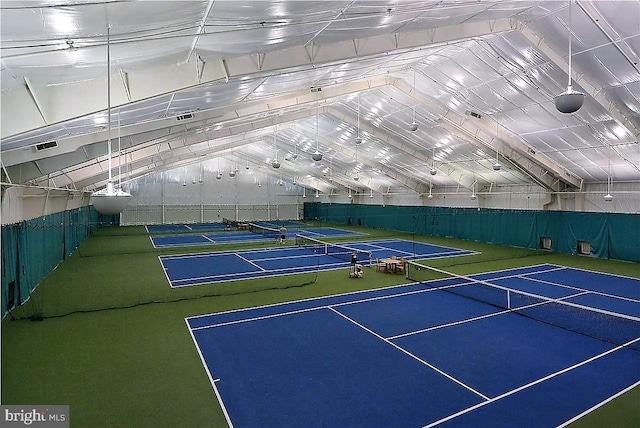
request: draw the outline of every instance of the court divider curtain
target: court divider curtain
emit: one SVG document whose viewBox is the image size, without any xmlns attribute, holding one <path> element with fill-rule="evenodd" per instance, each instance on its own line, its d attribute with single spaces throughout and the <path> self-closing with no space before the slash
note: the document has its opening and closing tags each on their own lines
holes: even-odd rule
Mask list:
<svg viewBox="0 0 640 428">
<path fill-rule="evenodd" d="M 304 202 L 304 218 L 321 220 L 342 224 L 350 224 L 417 234 L 456 238 L 479 242 L 536 249 L 540 248 L 540 242 L 543 237 L 551 239 L 553 252 L 576 254 L 578 241 L 588 241 L 591 247 L 591 256 L 603 258 L 640 262 L 640 215 L 630 214 L 554 211 L 512 210 L 415 206 L 389 206 L 358 204 L 332 204 L 312 202 Z"/>
<path fill-rule="evenodd" d="M 60 263 L 67 257 L 97 228 L 101 226 L 118 224 L 119 216 L 106 216 L 99 214 L 91 205 L 81 208 L 47 215 L 42 217 L 2 226 L 2 267 L 1 271 L 2 301 L 1 309 L 3 319 L 10 309 L 27 301 L 33 291 L 46 277 Z"/>
</svg>

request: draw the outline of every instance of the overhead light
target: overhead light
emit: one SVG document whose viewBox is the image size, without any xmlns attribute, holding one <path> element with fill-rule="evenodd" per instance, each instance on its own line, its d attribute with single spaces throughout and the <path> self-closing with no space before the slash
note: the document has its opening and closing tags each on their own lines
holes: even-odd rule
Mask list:
<svg viewBox="0 0 640 428">
<path fill-rule="evenodd" d="M 319 193 L 317 189 L 316 190 L 315 197 L 318 198 L 319 197 Z"/>
<path fill-rule="evenodd" d="M 566 91 L 559 95 L 554 98 L 555 105 L 558 111 L 562 112 L 560 113 L 570 114 L 575 112 L 581 108 L 584 102 L 586 95 L 581 92 L 572 90 L 572 86 L 569 86 Z"/>
<path fill-rule="evenodd" d="M 222 173 L 220 172 L 218 172 L 217 176 L 216 174 L 216 179 L 218 179 L 218 180 L 222 179 Z"/>
<path fill-rule="evenodd" d="M 196 185 L 194 184 L 196 184 L 196 180 L 194 177 L 192 180 L 192 184 Z"/>
<path fill-rule="evenodd" d="M 572 70 L 571 66 L 572 62 L 572 52 L 571 48 L 572 44 L 571 17 L 571 6 L 572 0 L 569 0 L 569 44 L 568 67 L 568 85 L 567 90 L 554 98 L 555 105 L 558 111 L 567 114 L 574 113 L 582 107 L 586 96 L 584 93 L 578 91 L 574 91 L 571 84 L 572 78 Z"/>
<path fill-rule="evenodd" d="M 317 162 L 321 161 L 323 156 L 321 152 L 319 152 L 319 101 L 317 96 L 316 99 L 317 103 L 316 122 L 316 150 L 312 155 L 312 159 Z"/>
<path fill-rule="evenodd" d="M 110 33 L 109 26 L 107 26 L 107 90 L 108 142 L 108 180 L 106 188 L 91 194 L 90 202 L 98 212 L 107 215 L 119 214 L 124 210 L 129 203 L 132 195 L 119 188 L 115 188 L 112 179 L 112 155 L 111 132 L 111 81 L 109 77 L 111 73 L 110 48 Z"/>
<path fill-rule="evenodd" d="M 475 193 L 472 193 L 471 197 L 469 197 L 473 200 L 475 200 L 477 197 Z"/>
<path fill-rule="evenodd" d="M 232 170 L 229 171 L 229 176 L 233 178 L 234 176 L 235 178 L 236 172 L 236 171 L 232 169 Z"/>
<path fill-rule="evenodd" d="M 413 70 L 413 99 L 414 103 L 413 112 L 413 119 L 409 126 L 410 131 L 416 131 L 418 128 L 418 124 L 415 119 L 415 92 L 416 88 L 415 81 L 415 67 Z"/>
<path fill-rule="evenodd" d="M 496 162 L 493 166 L 493 170 L 496 171 L 502 170 L 501 169 L 501 165 L 499 162 L 499 151 L 497 147 L 496 150 Z M 499 137 L 499 123 L 496 119 L 496 139 L 500 138 Z"/>
<path fill-rule="evenodd" d="M 372 199 L 374 198 L 373 191 L 371 188 L 369 198 Z"/>
<path fill-rule="evenodd" d="M 431 192 L 430 192 L 427 197 L 429 199 L 433 199 L 434 196 L 433 196 Z"/>
<path fill-rule="evenodd" d="M 435 148 L 433 148 L 432 151 L 432 165 L 430 171 L 430 175 L 434 176 L 435 175 L 437 174 L 437 171 L 435 167 Z"/>
<path fill-rule="evenodd" d="M 357 173 L 354 177 L 354 181 L 358 181 L 360 177 L 359 176 Z"/>
<path fill-rule="evenodd" d="M 278 150 L 277 141 L 276 132 L 274 129 L 274 140 L 275 154 L 275 158 L 271 164 L 274 169 L 276 169 L 280 168 L 281 164 L 278 159 Z"/>
<path fill-rule="evenodd" d="M 357 119 L 357 136 L 355 140 L 355 145 L 360 145 L 363 141 L 360 135 L 360 94 L 358 94 L 358 100 Z"/>
<path fill-rule="evenodd" d="M 611 169 L 610 160 L 609 163 L 609 174 L 607 178 L 607 193 L 604 197 L 605 202 L 610 202 L 613 200 L 613 196 L 611 194 L 611 187 L 612 183 L 611 172 L 610 173 Z"/>
</svg>

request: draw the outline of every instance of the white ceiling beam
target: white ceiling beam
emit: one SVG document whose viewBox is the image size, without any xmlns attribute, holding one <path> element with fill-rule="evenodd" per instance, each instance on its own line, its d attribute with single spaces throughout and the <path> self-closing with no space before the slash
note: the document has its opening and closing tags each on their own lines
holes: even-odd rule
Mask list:
<svg viewBox="0 0 640 428">
<path fill-rule="evenodd" d="M 372 161 L 364 156 L 360 156 L 359 161 L 368 167 L 380 170 L 384 174 L 395 181 L 399 183 L 403 186 L 418 193 L 422 193 L 429 188 L 429 184 L 408 176 L 394 169 L 382 164 Z M 325 140 L 325 144 L 331 147 L 331 149 L 349 158 L 356 158 L 357 151 L 340 145 L 333 145 Z M 291 128 L 298 133 L 312 139 L 316 137 L 313 135 L 306 130 L 296 125 Z M 355 189 L 363 186 L 362 180 L 355 183 L 351 180 L 346 180 L 343 185 L 348 188 Z M 342 176 L 333 175 L 334 180 L 340 180 Z M 335 166 L 341 166 L 340 164 Z M 364 187 L 370 187 L 365 185 Z"/>
<path fill-rule="evenodd" d="M 574 188 L 581 188 L 582 181 L 544 155 L 530 148 L 523 139 L 516 136 L 503 134 L 498 141 L 496 134 L 496 130 L 493 123 L 488 123 L 486 119 L 471 119 L 439 105 L 415 92 L 403 79 L 394 79 L 393 86 L 419 102 L 430 110 L 442 117 L 440 124 L 446 124 L 448 130 L 454 132 L 466 141 L 483 149 L 488 148 L 495 152 L 496 147 L 501 154 L 511 153 L 510 160 L 517 163 L 524 172 L 542 181 L 546 187 L 552 190 L 559 190 L 557 180 L 558 179 Z"/>
<path fill-rule="evenodd" d="M 433 163 L 433 159 L 421 151 L 411 147 L 391 136 L 383 129 L 372 126 L 366 122 L 360 121 L 360 130 L 366 132 L 375 138 L 380 140 L 389 145 L 394 147 L 399 150 L 410 155 L 423 162 L 430 167 Z M 435 166 L 438 171 L 444 174 L 456 183 L 465 187 L 471 189 L 474 180 L 469 175 L 450 164 L 440 164 Z M 329 108 L 329 113 L 335 117 L 340 121 L 350 123 L 355 126 L 352 117 L 334 108 Z"/>
<path fill-rule="evenodd" d="M 510 18 L 474 22 L 410 33 L 381 35 L 323 45 L 314 45 L 315 54 L 310 58 L 307 49 L 303 46 L 284 49 L 259 55 L 251 54 L 222 59 L 214 57 L 209 58 L 202 52 L 202 60 L 211 63 L 221 63 L 221 67 L 205 67 L 200 78 L 194 71 L 191 63 L 168 64 L 141 70 L 134 69 L 124 70 L 127 74 L 127 88 L 111 85 L 114 90 L 111 99 L 112 107 L 117 108 L 132 102 L 146 100 L 183 90 L 195 88 L 200 85 L 227 81 L 240 77 L 265 75 L 284 72 L 291 68 L 298 70 L 313 69 L 323 64 L 340 63 L 387 55 L 394 52 L 428 48 L 474 37 L 514 30 L 518 23 Z M 45 116 L 49 123 L 55 124 L 74 118 L 96 113 L 106 109 L 106 79 L 99 78 L 65 85 L 54 85 L 39 87 L 38 92 Z M 19 91 L 8 91 L 1 99 L 3 112 L 10 112 L 10 117 L 3 119 L 1 134 L 4 138 L 34 129 L 33 122 L 29 120 L 30 112 L 24 110 L 12 111 L 9 107 L 16 104 L 14 98 L 20 97 Z M 121 80 L 121 76 L 116 74 L 109 78 Z"/>
</svg>

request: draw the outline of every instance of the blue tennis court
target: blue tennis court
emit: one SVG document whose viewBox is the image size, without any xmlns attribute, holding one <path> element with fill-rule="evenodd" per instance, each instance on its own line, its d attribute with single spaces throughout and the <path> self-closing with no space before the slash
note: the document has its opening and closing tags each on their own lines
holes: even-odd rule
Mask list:
<svg viewBox="0 0 640 428">
<path fill-rule="evenodd" d="M 182 255 L 160 256 L 159 258 L 171 287 L 180 287 L 227 281 L 248 279 L 344 268 L 350 265 L 351 250 L 334 254 L 327 254 L 315 247 L 287 246 L 273 248 L 238 251 L 224 251 Z M 410 259 L 420 259 L 466 255 L 474 253 L 464 250 L 403 240 L 385 240 L 359 241 L 339 244 L 363 252 L 369 252 L 373 259 L 394 256 Z M 364 264 L 369 262 L 360 258 L 360 262 Z"/>
<path fill-rule="evenodd" d="M 186 322 L 230 427 L 361 427 L 469 427 L 560 426 L 640 383 L 640 280 L 545 264 L 529 267 L 407 285 L 187 318 Z M 552 298 L 590 314 L 587 301 L 604 316 L 575 326 L 573 331 L 536 319 L 529 311 L 540 307 L 538 316 L 554 318 L 547 304 L 524 305 L 512 311 L 448 292 L 453 285 L 464 287 L 466 283 L 503 285 Z M 589 330 L 594 322 L 602 332 L 616 331 L 617 336 L 602 340 L 575 331 Z M 634 317 L 611 314 L 610 300 L 617 300 Z"/>
<path fill-rule="evenodd" d="M 154 248 L 165 248 L 187 246 L 237 243 L 279 241 L 279 233 L 269 233 L 242 231 L 223 231 L 225 230 L 213 233 L 193 234 L 188 233 L 155 235 L 150 236 L 151 241 Z M 342 229 L 327 227 L 316 227 L 294 228 L 288 228 L 289 236 L 295 233 L 317 238 L 339 237 L 346 236 L 358 236 L 363 234 Z"/>
</svg>

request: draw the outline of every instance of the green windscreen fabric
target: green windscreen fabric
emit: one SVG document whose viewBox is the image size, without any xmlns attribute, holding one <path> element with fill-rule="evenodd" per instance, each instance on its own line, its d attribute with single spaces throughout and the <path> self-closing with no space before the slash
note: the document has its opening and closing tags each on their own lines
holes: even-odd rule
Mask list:
<svg viewBox="0 0 640 428">
<path fill-rule="evenodd" d="M 350 224 L 417 234 L 457 238 L 479 242 L 536 249 L 540 248 L 541 238 L 551 239 L 551 250 L 559 253 L 576 254 L 578 241 L 587 241 L 591 246 L 590 256 L 640 262 L 640 216 L 635 214 L 594 213 L 555 211 L 511 210 L 417 206 L 391 206 L 348 204 L 305 203 L 305 218 L 346 224 Z"/>
<path fill-rule="evenodd" d="M 119 216 L 104 216 L 100 214 L 92 207 L 83 207 L 78 209 L 52 214 L 18 223 L 2 226 L 2 266 L 1 273 L 2 295 L 2 317 L 6 316 L 11 309 L 27 301 L 33 291 L 46 277 L 60 263 L 76 249 L 79 244 L 91 234 L 93 230 L 102 225 L 118 224 Z"/>
</svg>

